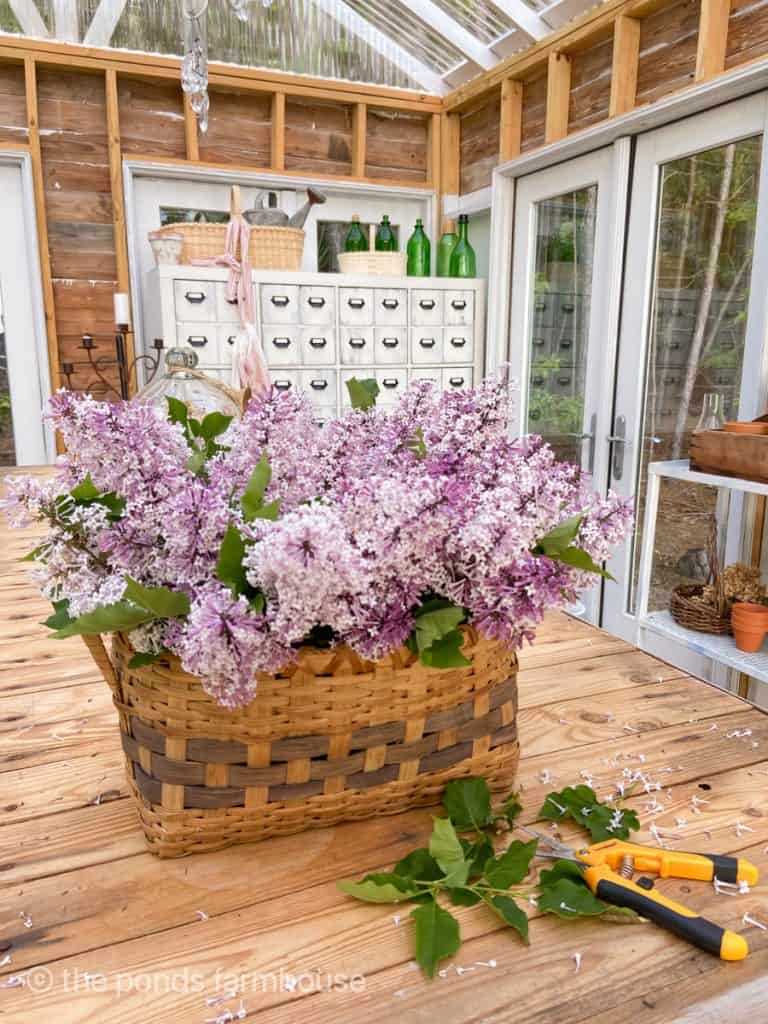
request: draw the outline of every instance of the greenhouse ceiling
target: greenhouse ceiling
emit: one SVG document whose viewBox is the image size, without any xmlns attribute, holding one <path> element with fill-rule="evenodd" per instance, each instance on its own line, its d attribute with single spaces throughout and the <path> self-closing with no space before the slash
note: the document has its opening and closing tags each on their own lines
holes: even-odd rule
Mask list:
<svg viewBox="0 0 768 1024">
<path fill-rule="evenodd" d="M 0 0 L 0 31 L 45 39 L 177 56 L 183 53 L 182 3 L 192 4 L 205 20 L 209 59 L 235 64 L 443 94 L 515 52 L 523 50 L 595 4 L 589 0 Z"/>
</svg>

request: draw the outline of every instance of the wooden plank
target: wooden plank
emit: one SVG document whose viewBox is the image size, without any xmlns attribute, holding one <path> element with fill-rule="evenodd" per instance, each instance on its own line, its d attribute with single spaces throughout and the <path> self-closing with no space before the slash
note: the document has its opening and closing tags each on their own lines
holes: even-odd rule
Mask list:
<svg viewBox="0 0 768 1024">
<path fill-rule="evenodd" d="M 727 35 L 727 46 L 725 64 L 727 70 L 751 60 L 761 59 L 768 50 L 768 0 L 732 0 L 730 17 Z"/>
<path fill-rule="evenodd" d="M 199 161 L 199 149 L 197 116 L 192 109 L 189 95 L 185 93 L 183 101 L 185 141 L 186 155 L 187 160 L 195 161 Z"/>
<path fill-rule="evenodd" d="M 508 77 L 502 82 L 501 91 L 501 122 L 499 152 L 499 159 L 502 163 L 517 157 L 521 152 L 522 118 L 523 82 Z"/>
<path fill-rule="evenodd" d="M 460 113 L 460 194 L 470 193 L 491 184 L 493 171 L 498 162 L 499 156 L 501 125 L 501 89 L 493 91 L 476 104 Z"/>
<path fill-rule="evenodd" d="M 441 138 L 442 156 L 441 165 L 442 191 L 443 195 L 458 195 L 460 190 L 460 118 L 458 114 L 443 114 L 441 121 Z"/>
<path fill-rule="evenodd" d="M 705 81 L 722 73 L 725 68 L 728 29 L 731 6 L 731 0 L 701 0 L 698 35 L 695 77 L 695 81 Z"/>
<path fill-rule="evenodd" d="M 271 156 L 272 109 L 271 97 L 242 91 L 218 91 L 211 92 L 211 107 L 207 133 L 197 133 L 199 160 L 207 165 L 214 164 L 226 165 L 242 163 L 254 167 L 269 168 Z"/>
<path fill-rule="evenodd" d="M 148 149 L 165 156 L 186 157 L 186 145 L 183 94 L 177 83 L 167 82 L 162 79 L 155 81 L 118 74 L 118 102 L 120 113 L 121 147 L 123 155 L 144 152 Z"/>
<path fill-rule="evenodd" d="M 615 19 L 614 28 L 611 83 L 609 110 L 609 116 L 614 117 L 628 112 L 634 108 L 636 95 L 640 39 L 640 20 L 625 15 L 621 15 Z"/>
<path fill-rule="evenodd" d="M 641 20 L 640 45 L 636 99 L 636 105 L 652 102 L 671 93 L 685 88 L 694 82 L 696 63 L 700 0 L 676 0 Z"/>
<path fill-rule="evenodd" d="M 366 160 L 367 126 L 367 105 L 363 103 L 357 103 L 353 110 L 352 145 L 352 176 L 359 177 L 365 176 Z"/>
<path fill-rule="evenodd" d="M 24 66 L 28 137 L 32 163 L 33 185 L 40 260 L 40 266 L 46 327 L 49 367 L 52 390 L 59 388 L 61 381 L 57 337 L 57 331 L 47 219 L 45 205 L 40 134 L 36 66 L 33 57 L 25 57 Z"/>
<path fill-rule="evenodd" d="M 441 137 L 442 123 L 440 114 L 434 114 L 429 118 L 428 127 L 426 181 L 440 197 L 442 191 L 441 158 L 442 146 Z"/>
<path fill-rule="evenodd" d="M 271 117 L 271 170 L 276 171 L 285 171 L 285 140 L 286 120 L 285 93 L 275 93 L 272 98 Z"/>
<path fill-rule="evenodd" d="M 571 61 L 567 54 L 557 51 L 553 51 L 549 54 L 548 63 L 547 92 L 545 126 L 545 143 L 555 142 L 564 137 L 568 134 L 568 128 L 571 70 Z"/>
<path fill-rule="evenodd" d="M 425 116 L 420 112 L 408 112 L 381 110 L 367 106 L 366 157 L 365 176 L 371 180 L 384 181 L 396 179 L 407 180 L 422 184 L 428 184 L 429 149 L 431 144 L 430 121 L 439 121 L 439 115 L 434 114 Z"/>
</svg>

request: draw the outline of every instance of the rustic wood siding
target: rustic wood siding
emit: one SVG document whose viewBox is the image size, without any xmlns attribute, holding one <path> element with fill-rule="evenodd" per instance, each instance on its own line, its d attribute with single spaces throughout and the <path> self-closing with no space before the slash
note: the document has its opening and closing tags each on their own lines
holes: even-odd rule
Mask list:
<svg viewBox="0 0 768 1024">
<path fill-rule="evenodd" d="M 522 152 L 544 145 L 546 106 L 547 82 L 547 70 L 546 66 L 527 79 L 523 82 L 521 148 Z"/>
<path fill-rule="evenodd" d="M 25 92 L 24 70 L 22 65 L 1 65 L 0 70 L 0 141 L 11 143 L 26 143 L 28 139 Z"/>
<path fill-rule="evenodd" d="M 182 93 L 177 83 L 170 81 L 155 82 L 139 79 L 129 79 L 120 77 L 118 81 L 121 143 L 123 154 L 151 155 L 182 158 L 186 156 L 184 125 L 184 115 Z"/>
<path fill-rule="evenodd" d="M 499 154 L 501 99 L 500 90 L 496 90 L 476 105 L 461 114 L 460 137 L 460 190 L 462 194 L 490 185 L 493 169 L 498 164 Z"/>
<path fill-rule="evenodd" d="M 732 0 L 726 52 L 726 69 L 730 68 L 750 60 L 765 57 L 768 53 L 768 0 Z"/>
<path fill-rule="evenodd" d="M 577 131 L 602 120 L 608 116 L 611 82 L 613 41 L 611 36 L 582 51 L 571 54 L 571 85 L 569 109 L 569 133 Z"/>
<path fill-rule="evenodd" d="M 390 110 L 378 110 L 369 108 L 367 114 L 367 130 L 365 176 L 377 179 L 422 183 L 427 181 L 427 165 L 429 118 L 423 115 Z"/>
<path fill-rule="evenodd" d="M 352 110 L 349 105 L 331 102 L 317 102 L 288 99 L 286 106 L 285 170 L 345 176 L 351 175 L 352 131 Z"/>
<path fill-rule="evenodd" d="M 700 0 L 683 0 L 644 18 L 641 24 L 637 90 L 637 105 L 648 103 L 693 84 L 695 71 L 700 9 Z"/>
<path fill-rule="evenodd" d="M 228 92 L 217 90 L 211 92 L 211 104 L 208 130 L 206 134 L 199 133 L 198 143 L 200 161 L 221 164 L 235 164 L 266 168 L 270 166 L 271 146 L 270 136 L 271 116 L 271 96 L 250 92 Z"/>
</svg>

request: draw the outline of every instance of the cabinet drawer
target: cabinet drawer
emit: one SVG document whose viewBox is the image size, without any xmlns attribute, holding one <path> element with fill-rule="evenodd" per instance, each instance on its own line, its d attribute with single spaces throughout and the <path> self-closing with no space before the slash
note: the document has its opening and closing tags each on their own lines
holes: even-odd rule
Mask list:
<svg viewBox="0 0 768 1024">
<path fill-rule="evenodd" d="M 365 325 L 372 324 L 374 320 L 374 312 L 373 308 L 374 298 L 373 288 L 339 288 L 340 312 L 339 316 L 341 325 Z"/>
<path fill-rule="evenodd" d="M 552 371 L 550 379 L 550 385 L 553 393 L 559 395 L 574 395 L 578 392 L 583 393 L 583 385 L 580 386 L 579 377 L 574 368 L 563 367 Z"/>
<path fill-rule="evenodd" d="M 264 324 L 293 324 L 299 322 L 299 289 L 298 285 L 262 284 L 260 288 L 261 306 L 261 319 Z"/>
<path fill-rule="evenodd" d="M 473 381 L 473 371 L 472 367 L 451 367 L 442 369 L 442 385 L 445 390 L 456 390 L 464 388 L 471 388 Z"/>
<path fill-rule="evenodd" d="M 210 323 L 187 323 L 177 324 L 177 341 L 179 345 L 191 347 L 197 353 L 200 363 L 214 364 L 218 363 L 217 340 L 218 329 Z"/>
<path fill-rule="evenodd" d="M 375 378 L 375 371 L 370 365 L 370 359 L 368 366 L 351 369 L 341 369 L 340 392 L 341 406 L 348 409 L 351 405 L 351 402 L 347 386 L 347 382 L 353 378 L 360 380 Z"/>
<path fill-rule="evenodd" d="M 411 362 L 415 364 L 429 364 L 443 361 L 443 328 L 426 325 L 411 328 L 410 334 L 411 348 Z"/>
<path fill-rule="evenodd" d="M 264 352 L 269 366 L 292 365 L 297 365 L 301 360 L 298 328 L 278 325 L 263 328 L 263 341 Z"/>
<path fill-rule="evenodd" d="M 177 320 L 187 322 L 214 322 L 216 318 L 215 286 L 213 282 L 204 282 L 180 280 L 174 280 L 174 301 Z"/>
<path fill-rule="evenodd" d="M 335 321 L 335 289 L 331 287 L 317 286 L 301 286 L 299 294 L 300 322 L 305 325 L 332 325 Z"/>
<path fill-rule="evenodd" d="M 228 302 L 226 297 L 227 291 L 227 286 L 225 282 L 215 282 L 216 309 L 216 320 L 220 322 L 239 322 L 239 314 L 238 307 L 236 302 L 232 303 Z"/>
<path fill-rule="evenodd" d="M 387 325 L 396 325 L 403 326 L 407 324 L 407 291 L 403 289 L 376 289 L 374 294 L 375 298 L 375 309 L 374 320 L 376 324 Z"/>
<path fill-rule="evenodd" d="M 284 393 L 297 388 L 299 385 L 298 371 L 283 370 L 281 369 L 272 374 L 272 384 L 275 390 L 280 393 Z"/>
<path fill-rule="evenodd" d="M 374 332 L 372 327 L 342 327 L 340 341 L 341 363 L 347 365 L 360 365 L 373 362 L 374 357 Z"/>
<path fill-rule="evenodd" d="M 533 320 L 534 330 L 543 327 L 552 327 L 554 320 L 554 313 L 555 297 L 547 293 L 539 293 L 534 295 L 532 305 Z"/>
<path fill-rule="evenodd" d="M 474 359 L 473 333 L 471 329 L 463 329 L 459 327 L 446 327 L 444 331 L 443 352 L 443 358 L 445 362 L 460 362 L 465 363 Z"/>
<path fill-rule="evenodd" d="M 417 367 L 411 369 L 409 376 L 409 380 L 413 382 L 418 381 L 427 381 L 433 384 L 438 388 L 442 387 L 442 370 L 438 367 L 421 369 Z"/>
<path fill-rule="evenodd" d="M 444 323 L 450 325 L 471 325 L 474 320 L 474 292 L 467 290 L 451 290 L 444 293 Z"/>
<path fill-rule="evenodd" d="M 380 389 L 377 399 L 378 404 L 387 405 L 397 402 L 407 387 L 407 372 L 405 368 L 398 367 L 390 368 L 376 368 L 375 377 Z"/>
<path fill-rule="evenodd" d="M 376 327 L 375 332 L 374 356 L 376 363 L 397 363 L 401 364 L 407 362 L 407 329 L 400 327 Z"/>
<path fill-rule="evenodd" d="M 434 289 L 416 289 L 411 294 L 411 321 L 414 326 L 438 325 L 443 323 L 443 293 Z"/>
<path fill-rule="evenodd" d="M 323 369 L 301 370 L 300 377 L 300 385 L 310 396 L 313 405 L 327 407 L 336 405 L 336 371 Z"/>
<path fill-rule="evenodd" d="M 230 365 L 232 361 L 232 356 L 236 339 L 239 332 L 238 326 L 234 325 L 218 327 L 218 361 L 222 364 Z"/>
<path fill-rule="evenodd" d="M 336 361 L 335 334 L 333 328 L 323 325 L 316 325 L 301 328 L 300 346 L 301 350 L 301 360 L 304 365 L 320 365 L 331 364 Z"/>
</svg>

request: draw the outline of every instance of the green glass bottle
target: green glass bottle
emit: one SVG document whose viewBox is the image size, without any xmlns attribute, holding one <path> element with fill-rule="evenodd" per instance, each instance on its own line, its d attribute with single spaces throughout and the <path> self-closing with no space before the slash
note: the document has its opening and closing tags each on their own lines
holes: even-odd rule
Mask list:
<svg viewBox="0 0 768 1024">
<path fill-rule="evenodd" d="M 475 253 L 468 240 L 468 218 L 467 214 L 460 214 L 458 225 L 458 240 L 450 258 L 450 276 L 461 278 L 476 278 L 476 260 Z"/>
<path fill-rule="evenodd" d="M 444 231 L 438 243 L 436 262 L 436 270 L 437 276 L 442 277 L 450 276 L 450 264 L 451 256 L 458 240 L 455 230 L 455 221 L 446 218 L 444 225 Z"/>
<path fill-rule="evenodd" d="M 388 215 L 384 214 L 377 230 L 375 242 L 375 251 L 398 251 L 397 240 L 390 224 Z"/>
<path fill-rule="evenodd" d="M 422 219 L 418 218 L 413 232 L 407 244 L 407 276 L 429 276 L 431 267 L 431 243 L 423 228 Z"/>
<path fill-rule="evenodd" d="M 361 228 L 359 216 L 353 214 L 351 226 L 345 238 L 344 249 L 345 252 L 363 252 L 368 251 L 369 247 L 365 233 Z"/>
</svg>

